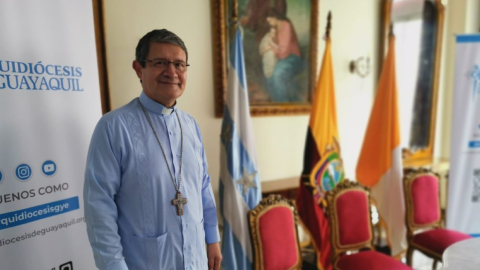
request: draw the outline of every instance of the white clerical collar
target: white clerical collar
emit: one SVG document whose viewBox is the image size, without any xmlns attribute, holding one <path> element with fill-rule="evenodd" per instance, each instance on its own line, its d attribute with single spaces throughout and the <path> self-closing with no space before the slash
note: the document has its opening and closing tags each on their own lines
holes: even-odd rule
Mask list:
<svg viewBox="0 0 480 270">
<path fill-rule="evenodd" d="M 172 113 L 174 109 L 173 110 L 173 106 L 172 108 L 163 107 L 162 112 L 163 115 L 168 115 Z"/>
<path fill-rule="evenodd" d="M 153 112 L 158 114 L 169 115 L 173 113 L 173 112 L 176 108 L 176 101 L 175 104 L 170 108 L 168 108 L 150 98 L 142 91 L 142 92 L 139 98 L 140 101 L 145 108 Z"/>
</svg>

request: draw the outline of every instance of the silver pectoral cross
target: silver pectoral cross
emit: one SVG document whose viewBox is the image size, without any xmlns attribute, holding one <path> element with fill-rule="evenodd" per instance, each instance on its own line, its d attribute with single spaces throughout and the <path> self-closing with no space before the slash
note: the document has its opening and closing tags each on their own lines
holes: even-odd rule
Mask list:
<svg viewBox="0 0 480 270">
<path fill-rule="evenodd" d="M 172 205 L 176 206 L 177 208 L 177 215 L 182 216 L 183 214 L 183 207 L 187 202 L 187 198 L 183 198 L 181 193 L 179 192 L 177 192 L 176 197 L 177 198 L 172 200 Z"/>
</svg>

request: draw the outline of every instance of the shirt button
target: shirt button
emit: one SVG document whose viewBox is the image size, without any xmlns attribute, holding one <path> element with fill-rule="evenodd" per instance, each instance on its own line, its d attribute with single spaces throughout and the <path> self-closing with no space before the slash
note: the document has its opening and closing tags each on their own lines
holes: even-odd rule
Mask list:
<svg viewBox="0 0 480 270">
<path fill-rule="evenodd" d="M 173 135 L 173 132 L 171 131 L 168 133 L 171 135 Z"/>
<path fill-rule="evenodd" d="M 188 250 L 187 249 L 187 247 L 184 247 L 184 251 Z"/>
</svg>

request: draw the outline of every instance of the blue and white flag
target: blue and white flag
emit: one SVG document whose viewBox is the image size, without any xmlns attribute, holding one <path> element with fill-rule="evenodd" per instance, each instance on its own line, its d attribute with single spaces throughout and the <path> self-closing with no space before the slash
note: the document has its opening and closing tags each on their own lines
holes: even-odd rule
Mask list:
<svg viewBox="0 0 480 270">
<path fill-rule="evenodd" d="M 220 158 L 221 162 L 220 177 L 220 208 L 223 218 L 222 254 L 223 256 L 222 267 L 229 270 L 244 269 L 252 269 L 253 255 L 248 226 L 247 213 L 257 205 L 261 199 L 261 194 L 252 124 L 250 116 L 249 102 L 243 53 L 242 37 L 239 29 L 237 28 L 230 52 L 230 58 L 228 62 L 228 83 L 225 108 L 221 134 L 221 149 Z"/>
</svg>

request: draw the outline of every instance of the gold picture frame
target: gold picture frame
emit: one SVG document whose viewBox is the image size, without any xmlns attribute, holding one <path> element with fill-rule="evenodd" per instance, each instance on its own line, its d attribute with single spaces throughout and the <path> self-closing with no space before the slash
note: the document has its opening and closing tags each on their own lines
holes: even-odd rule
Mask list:
<svg viewBox="0 0 480 270">
<path fill-rule="evenodd" d="M 215 117 L 222 117 L 224 108 L 227 83 L 227 67 L 228 27 L 228 22 L 231 22 L 232 12 L 228 9 L 240 2 L 238 17 L 240 21 L 245 14 L 242 14 L 242 3 L 244 11 L 247 2 L 260 2 L 264 1 L 270 3 L 281 2 L 285 3 L 287 9 L 289 4 L 298 6 L 299 5 L 309 6 L 309 10 L 308 33 L 303 35 L 297 40 L 297 44 L 301 51 L 306 53 L 300 55 L 302 59 L 302 71 L 296 75 L 295 80 L 299 81 L 298 88 L 300 93 L 297 101 L 271 101 L 266 91 L 276 91 L 271 87 L 267 90 L 260 87 L 254 88 L 256 92 L 252 92 L 253 90 L 249 89 L 250 99 L 250 112 L 252 116 L 264 116 L 295 115 L 308 114 L 311 108 L 311 104 L 318 74 L 318 70 L 317 66 L 318 58 L 317 46 L 318 40 L 318 4 L 319 0 L 278 0 L 274 1 L 268 0 L 211 0 L 212 16 L 213 55 L 215 103 Z M 252 72 L 249 68 L 255 69 L 262 71 L 262 68 L 257 65 L 253 65 L 246 62 L 247 86 L 255 86 L 255 81 L 250 79 L 249 74 L 261 74 L 258 72 Z M 293 19 L 288 18 L 288 10 L 286 10 L 286 19 L 295 29 L 296 23 L 294 16 Z M 264 95 L 250 95 L 251 93 L 259 93 Z M 247 37 L 244 42 L 244 46 L 248 41 Z M 305 36 L 309 36 L 307 44 Z M 245 53 L 250 58 L 252 54 Z M 243 33 L 253 30 L 247 29 Z M 296 16 L 303 19 L 305 16 Z M 251 40 L 249 44 L 254 44 Z M 303 26 L 307 27 L 305 23 Z"/>
</svg>

